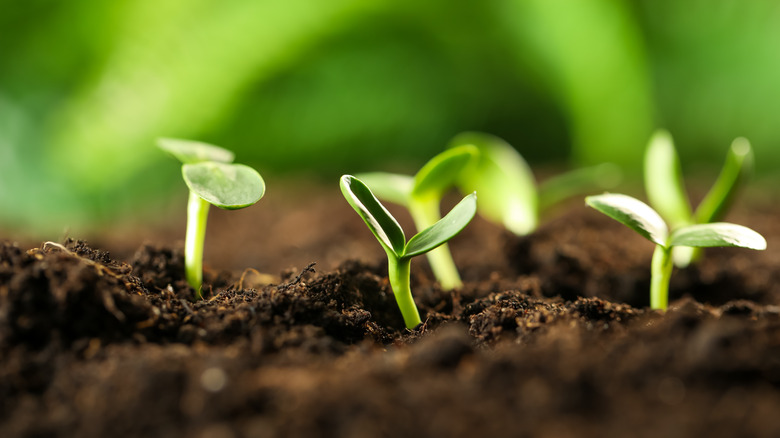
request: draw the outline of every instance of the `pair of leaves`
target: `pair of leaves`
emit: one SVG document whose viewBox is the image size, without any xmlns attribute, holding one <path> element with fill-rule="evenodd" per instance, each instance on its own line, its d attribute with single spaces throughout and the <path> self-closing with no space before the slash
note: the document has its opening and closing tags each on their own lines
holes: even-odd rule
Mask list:
<svg viewBox="0 0 780 438">
<path fill-rule="evenodd" d="M 387 199 L 405 206 L 411 215 L 418 231 L 422 231 L 432 226 L 441 220 L 440 204 L 444 193 L 455 185 L 462 173 L 472 165 L 479 151 L 472 145 L 464 145 L 440 153 L 427 162 L 413 177 L 387 173 L 375 173 L 361 176 L 381 199 Z M 447 247 L 441 247 L 427 254 L 432 271 L 444 290 L 462 286 L 459 274 Z M 412 239 L 414 244 L 418 243 L 416 239 Z"/>
<path fill-rule="evenodd" d="M 414 202 L 439 201 L 446 190 L 454 185 L 463 171 L 478 157 L 479 151 L 473 145 L 466 145 L 450 149 L 439 154 L 430 160 L 413 176 L 382 172 L 365 173 L 358 175 L 359 179 L 372 188 L 375 193 L 382 199 L 407 207 Z"/>
<path fill-rule="evenodd" d="M 509 230 L 518 235 L 528 234 L 537 227 L 538 198 L 535 180 L 529 165 L 513 147 L 499 137 L 477 132 L 467 132 L 458 135 L 450 142 L 450 147 L 462 147 L 462 145 L 474 145 L 478 150 L 478 159 L 475 165 L 462 175 L 458 184 L 464 192 L 476 191 L 480 194 L 480 214 L 493 221 L 501 224 Z"/>
<path fill-rule="evenodd" d="M 517 150 L 499 137 L 479 132 L 465 132 L 455 137 L 449 144 L 449 149 L 439 154 L 426 163 L 415 176 L 411 176 L 380 172 L 358 174 L 359 178 L 367 184 L 379 198 L 407 207 L 416 202 L 427 202 L 440 199 L 444 191 L 456 184 L 463 193 L 476 192 L 480 194 L 479 210 L 480 214 L 519 235 L 529 234 L 537 227 L 539 211 L 578 193 L 598 187 L 604 189 L 615 185 L 620 177 L 619 169 L 610 163 L 588 168 L 578 169 L 547 180 L 538 187 L 530 167 Z"/>
<path fill-rule="evenodd" d="M 348 202 L 364 221 L 386 251 L 399 259 L 411 258 L 425 253 L 445 243 L 459 233 L 471 220 L 476 212 L 476 194 L 472 193 L 459 202 L 449 213 L 436 223 L 414 235 L 407 243 L 403 230 L 395 219 L 373 194 L 369 188 L 359 179 L 350 175 L 343 175 L 340 181 L 340 187 L 345 198 Z"/>
<path fill-rule="evenodd" d="M 616 185 L 620 178 L 620 172 L 616 165 L 607 163 L 592 167 L 578 169 L 555 176 L 538 185 L 530 167 L 520 153 L 507 142 L 493 135 L 476 132 L 466 132 L 455 137 L 450 143 L 450 147 L 458 147 L 465 144 L 475 145 L 479 151 L 479 158 L 476 164 L 466 171 L 459 181 L 459 186 L 463 192 L 477 191 L 480 195 L 479 211 L 481 215 L 500 224 L 517 235 L 525 235 L 535 230 L 538 225 L 540 212 L 574 195 L 598 188 L 602 190 Z"/>
<path fill-rule="evenodd" d="M 234 155 L 231 151 L 212 145 L 200 142 L 184 140 L 163 138 L 158 140 L 158 146 L 175 157 L 183 163 L 182 170 L 182 176 L 189 189 L 203 199 L 216 206 L 225 209 L 240 209 L 256 203 L 265 193 L 265 182 L 257 171 L 246 165 L 233 163 Z"/>
<path fill-rule="evenodd" d="M 735 139 L 728 151 L 723 168 L 707 195 L 693 212 L 684 187 L 680 161 L 671 136 L 666 130 L 658 130 L 649 142 L 645 157 L 645 186 L 649 201 L 670 224 L 674 228 L 695 223 L 703 224 L 718 220 L 724 215 L 740 184 L 752 170 L 753 155 L 750 143 L 744 138 Z"/>
<path fill-rule="evenodd" d="M 665 248 L 669 248 L 677 246 L 698 247 L 740 247 L 759 250 L 766 249 L 766 241 L 760 234 L 744 226 L 728 223 L 715 223 L 688 225 L 677 228 L 670 234 L 667 225 L 658 213 L 648 205 L 630 196 L 619 194 L 605 194 L 586 197 L 586 204 L 634 230 L 641 235 L 656 244 Z"/>
</svg>

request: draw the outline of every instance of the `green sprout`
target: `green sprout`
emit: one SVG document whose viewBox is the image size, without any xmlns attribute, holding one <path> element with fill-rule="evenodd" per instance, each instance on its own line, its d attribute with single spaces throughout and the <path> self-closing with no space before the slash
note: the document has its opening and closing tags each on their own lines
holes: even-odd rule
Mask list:
<svg viewBox="0 0 780 438">
<path fill-rule="evenodd" d="M 517 150 L 501 138 L 488 134 L 476 132 L 465 132 L 455 137 L 450 143 L 450 147 L 455 148 L 472 145 L 479 150 L 477 163 L 460 174 L 457 183 L 463 193 L 477 191 L 480 195 L 479 212 L 481 216 L 501 225 L 517 235 L 525 235 L 537 229 L 540 216 L 548 209 L 572 196 L 597 190 L 602 190 L 615 186 L 620 178 L 619 169 L 615 165 L 608 163 L 564 173 L 538 184 L 528 164 Z"/>
<path fill-rule="evenodd" d="M 368 173 L 358 175 L 373 191 L 379 198 L 404 206 L 408 209 L 418 231 L 428 228 L 441 219 L 440 205 L 443 195 L 452 188 L 462 172 L 474 161 L 478 154 L 477 149 L 469 144 L 442 152 L 429 161 L 413 176 L 382 172 Z M 428 261 L 435 277 L 445 291 L 463 286 L 448 246 L 445 244 L 427 254 Z"/>
<path fill-rule="evenodd" d="M 187 224 L 185 240 L 185 273 L 188 283 L 195 289 L 197 298 L 201 299 L 203 249 L 209 208 L 212 204 L 220 208 L 230 210 L 245 208 L 257 202 L 265 193 L 265 183 L 257 171 L 245 165 L 232 163 L 234 156 L 232 152 L 222 148 L 204 143 L 185 140 L 162 138 L 158 140 L 158 146 L 182 162 L 182 176 L 190 191 L 187 210 Z"/>
<path fill-rule="evenodd" d="M 403 231 L 399 224 L 362 181 L 352 175 L 343 175 L 340 180 L 340 188 L 345 198 L 367 225 L 387 254 L 388 262 L 388 275 L 391 287 L 407 328 L 412 329 L 422 322 L 412 296 L 410 285 L 410 271 L 411 259 L 418 255 L 427 253 L 444 244 L 460 232 L 471 220 L 476 212 L 476 193 L 469 194 L 462 200 L 445 216 L 407 241 Z"/>
<path fill-rule="evenodd" d="M 711 223 L 721 219 L 725 214 L 739 188 L 752 171 L 753 155 L 749 141 L 743 137 L 735 139 L 728 150 L 725 162 L 714 184 L 694 212 L 685 190 L 679 158 L 670 134 L 664 130 L 658 130 L 651 138 L 645 154 L 645 186 L 649 202 L 669 223 L 672 230 L 686 225 Z M 682 268 L 700 259 L 701 249 L 682 247 L 674 250 L 673 257 L 675 265 Z"/>
<path fill-rule="evenodd" d="M 668 289 L 673 266 L 672 257 L 672 249 L 680 247 L 740 247 L 758 250 L 766 250 L 766 241 L 760 234 L 746 227 L 729 223 L 715 223 L 687 225 L 676 228 L 670 233 L 669 229 L 659 213 L 646 204 L 630 196 L 619 194 L 605 194 L 586 197 L 586 204 L 632 229 L 656 245 L 651 264 L 651 278 L 650 293 L 651 309 L 666 309 L 668 305 Z"/>
</svg>

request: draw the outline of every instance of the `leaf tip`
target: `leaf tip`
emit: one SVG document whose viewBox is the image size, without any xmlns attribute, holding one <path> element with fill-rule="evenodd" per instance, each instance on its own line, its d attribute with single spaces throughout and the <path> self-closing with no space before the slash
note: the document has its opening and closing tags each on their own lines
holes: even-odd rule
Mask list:
<svg viewBox="0 0 780 438">
<path fill-rule="evenodd" d="M 751 154 L 752 148 L 750 143 L 748 139 L 744 137 L 738 137 L 733 140 L 731 146 L 731 150 L 733 154 L 739 157 L 745 157 Z"/>
<path fill-rule="evenodd" d="M 673 140 L 671 134 L 668 130 L 661 128 L 654 130 L 649 143 L 652 145 L 654 144 L 665 145 L 673 145 Z"/>
</svg>

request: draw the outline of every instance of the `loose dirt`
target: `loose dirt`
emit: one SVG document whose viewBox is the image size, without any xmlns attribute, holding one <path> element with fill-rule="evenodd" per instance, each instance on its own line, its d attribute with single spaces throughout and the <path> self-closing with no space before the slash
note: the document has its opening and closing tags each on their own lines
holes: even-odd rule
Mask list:
<svg viewBox="0 0 780 438">
<path fill-rule="evenodd" d="M 450 245 L 466 285 L 458 291 L 442 291 L 432 279 L 424 258 L 413 261 L 412 288 L 425 323 L 406 331 L 389 287 L 382 250 L 339 193 L 318 195 L 305 205 L 274 198 L 241 212 L 213 212 L 206 244 L 205 300 L 196 301 L 184 278 L 182 249 L 175 228 L 89 236 L 93 244 L 71 240 L 32 247 L 6 241 L 0 244 L 0 436 L 5 437 L 457 437 L 493 436 L 522 437 L 693 437 L 780 437 L 780 227 L 772 208 L 745 209 L 728 219 L 763 232 L 770 245 L 766 252 L 731 249 L 710 250 L 700 265 L 673 273 L 669 311 L 648 310 L 649 269 L 652 245 L 615 222 L 575 202 L 546 221 L 536 233 L 520 238 L 478 218 Z M 399 210 L 393 209 L 408 231 L 412 226 Z"/>
</svg>

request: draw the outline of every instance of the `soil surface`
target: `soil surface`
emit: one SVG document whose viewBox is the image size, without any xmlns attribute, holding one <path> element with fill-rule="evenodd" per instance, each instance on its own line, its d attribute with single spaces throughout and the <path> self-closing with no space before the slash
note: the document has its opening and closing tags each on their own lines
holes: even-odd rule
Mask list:
<svg viewBox="0 0 780 438">
<path fill-rule="evenodd" d="M 422 257 L 412 263 L 412 289 L 425 323 L 413 330 L 406 330 L 388 284 L 383 250 L 336 190 L 318 193 L 302 192 L 262 200 L 256 207 L 234 212 L 212 211 L 206 244 L 205 299 L 198 302 L 184 279 L 180 222 L 156 229 L 88 236 L 91 244 L 72 239 L 57 243 L 0 242 L 0 437 L 472 437 L 735 437 L 776 437 L 780 435 L 780 225 L 775 207 L 738 206 L 728 220 L 752 227 L 767 237 L 769 249 L 763 252 L 735 249 L 708 250 L 700 265 L 673 272 L 669 311 L 648 310 L 649 269 L 652 245 L 626 228 L 576 202 L 557 212 L 530 236 L 516 237 L 478 218 L 450 244 L 466 285 L 458 291 L 441 291 Z M 411 230 L 409 218 L 393 208 L 406 230 Z"/>
</svg>

